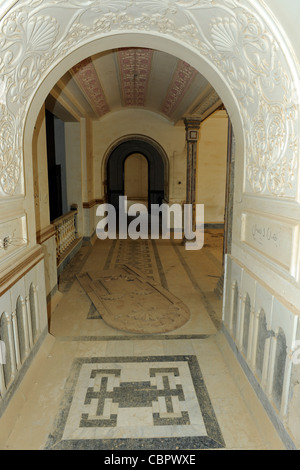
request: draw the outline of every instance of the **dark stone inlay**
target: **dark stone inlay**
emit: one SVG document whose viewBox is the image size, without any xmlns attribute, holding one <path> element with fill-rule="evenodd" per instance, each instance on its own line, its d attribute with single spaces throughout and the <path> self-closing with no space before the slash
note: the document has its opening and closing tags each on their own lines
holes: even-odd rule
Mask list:
<svg viewBox="0 0 300 470">
<path fill-rule="evenodd" d="M 121 373 L 121 369 L 95 369 L 91 371 L 91 373 L 90 377 L 93 378 L 94 378 L 98 375 L 103 374 L 108 375 L 112 375 L 116 377 L 120 377 Z"/>
<path fill-rule="evenodd" d="M 159 373 L 170 373 L 174 374 L 174 376 L 178 377 L 179 375 L 179 369 L 177 368 L 150 368 L 150 377 L 154 377 Z"/>
<path fill-rule="evenodd" d="M 237 338 L 237 331 L 239 303 L 239 295 L 238 286 L 236 282 L 234 286 L 233 297 L 234 295 L 233 302 L 233 307 L 232 322 L 232 326 L 234 337 Z"/>
<path fill-rule="evenodd" d="M 144 335 L 140 334 L 132 335 L 127 335 L 123 335 L 115 336 L 81 336 L 59 337 L 55 339 L 62 342 L 67 341 L 77 341 L 81 342 L 94 341 L 123 341 L 146 340 L 193 340 L 197 339 L 202 340 L 207 339 L 215 335 L 208 334 L 190 335 L 154 334 Z"/>
<path fill-rule="evenodd" d="M 275 361 L 274 372 L 273 390 L 272 393 L 273 398 L 278 410 L 280 410 L 283 390 L 283 385 L 285 372 L 287 353 L 287 349 L 286 338 L 283 330 L 280 328 L 277 336 Z"/>
<path fill-rule="evenodd" d="M 217 329 L 218 331 L 221 327 L 222 322 L 220 317 L 219 319 L 218 315 L 207 297 L 195 278 L 189 266 L 186 262 L 174 240 L 171 240 L 174 249 L 180 261 L 180 262 L 187 274 L 196 291 L 200 294 L 201 299 L 206 309 L 209 316 Z"/>
<path fill-rule="evenodd" d="M 153 416 L 154 426 L 159 426 L 174 425 L 178 426 L 179 425 L 190 425 L 190 421 L 188 412 L 184 411 L 180 414 L 182 415 L 181 417 L 171 418 L 166 418 L 168 417 L 161 418 L 158 413 L 154 413 Z"/>
<path fill-rule="evenodd" d="M 111 451 L 150 450 L 154 451 L 177 450 L 206 450 L 224 448 L 223 444 L 216 441 L 212 438 L 208 436 L 192 437 L 166 438 L 140 439 L 128 439 L 124 438 L 118 439 L 109 439 L 97 440 L 93 439 L 77 440 L 69 440 L 58 442 L 52 447 L 46 447 L 46 450 L 106 450 Z"/>
<path fill-rule="evenodd" d="M 171 397 L 167 396 L 166 395 L 165 400 L 167 413 L 173 413 L 174 411 L 172 402 Z M 163 378 L 167 380 L 164 380 L 164 387 L 167 388 L 169 384 L 168 385 L 168 381 L 167 377 L 165 377 Z"/>
<path fill-rule="evenodd" d="M 117 240 L 113 240 L 112 244 L 110 249 L 105 263 L 104 270 L 108 270 L 110 267 L 110 266 L 112 259 L 114 251 L 116 246 Z"/>
<path fill-rule="evenodd" d="M 126 241 L 120 240 L 114 240 L 108 254 L 104 268 L 106 270 L 110 269 L 115 249 L 117 248 L 117 255 L 115 267 L 128 263 L 127 264 L 134 266 L 146 275 L 153 278 L 153 268 L 151 258 L 149 242 L 148 240 L 127 240 Z M 168 290 L 168 285 L 157 247 L 155 241 L 151 240 L 155 260 L 161 283 L 164 288 Z"/>
<path fill-rule="evenodd" d="M 94 305 L 95 304 L 91 304 L 87 317 L 88 320 L 93 319 L 91 320 L 98 319 L 102 320 L 102 317 Z"/>
<path fill-rule="evenodd" d="M 180 401 L 184 401 L 184 395 L 182 386 L 177 384 L 175 389 L 171 389 L 168 376 L 166 374 L 162 378 L 164 389 L 159 389 L 155 386 L 151 386 L 150 381 L 128 382 L 122 382 L 119 387 L 114 387 L 112 391 L 108 391 L 108 376 L 112 375 L 120 378 L 121 373 L 121 369 L 111 370 L 99 369 L 101 370 L 92 370 L 90 377 L 94 379 L 97 375 L 106 374 L 101 379 L 99 392 L 92 387 L 88 387 L 84 403 L 86 405 L 91 404 L 92 400 L 98 400 L 97 412 L 97 416 L 103 416 L 104 412 L 105 403 L 107 399 L 112 399 L 112 403 L 117 403 L 119 408 L 133 408 L 144 407 L 152 408 L 153 402 L 157 402 L 159 397 L 163 397 L 165 400 L 167 413 L 174 413 L 171 397 L 177 396 Z M 83 413 L 80 427 L 87 426 L 96 426 L 99 421 L 102 427 L 106 426 L 113 427 L 117 425 L 117 421 L 112 419 L 108 420 L 102 420 L 89 419 L 88 415 Z M 173 374 L 173 370 L 168 368 L 164 369 L 154 370 L 150 369 L 152 372 L 151 378 L 155 376 L 156 372 Z M 180 421 L 181 424 L 189 423 L 189 418 L 187 412 L 184 421 Z M 168 424 L 171 425 L 173 417 L 168 418 Z M 179 423 L 175 417 L 174 425 Z M 174 369 L 178 377 L 178 370 Z M 157 424 L 160 421 L 156 420 Z"/>
<path fill-rule="evenodd" d="M 80 249 L 74 256 L 71 260 L 59 275 L 59 292 L 65 293 L 69 291 L 73 284 L 76 279 L 76 275 L 80 273 L 81 269 L 82 269 L 91 253 L 92 249 L 92 245 L 83 245 Z"/>
<path fill-rule="evenodd" d="M 110 419 L 89 419 L 89 415 L 87 414 L 82 414 L 82 415 L 79 427 L 84 428 L 88 427 L 92 428 L 97 427 L 115 427 L 117 424 L 117 415 L 113 414 L 110 417 Z"/>
<path fill-rule="evenodd" d="M 275 334 L 270 330 L 268 330 L 267 325 L 266 316 L 264 310 L 262 309 L 259 316 L 259 321 L 258 334 L 256 354 L 256 372 L 260 380 L 262 379 L 263 368 L 265 349 L 266 340 Z"/>
<path fill-rule="evenodd" d="M 246 356 L 248 349 L 248 341 L 250 325 L 250 324 L 251 304 L 249 295 L 247 294 L 245 301 L 244 308 L 244 319 L 243 338 L 243 351 Z"/>
<path fill-rule="evenodd" d="M 154 254 L 161 283 L 164 288 L 168 290 L 168 285 L 167 281 L 163 267 L 159 254 L 155 240 L 151 240 Z"/>
<path fill-rule="evenodd" d="M 117 256 L 115 264 L 115 268 L 123 265 L 128 264 L 134 267 L 139 270 L 145 275 L 154 279 L 153 274 L 153 268 L 151 258 L 149 245 L 148 240 L 132 240 L 129 239 L 125 240 L 118 240 L 118 247 Z"/>
<path fill-rule="evenodd" d="M 128 357 L 79 358 L 74 361 L 69 378 L 66 383 L 64 399 L 61 406 L 61 411 L 55 420 L 53 432 L 49 436 L 44 449 L 79 450 L 89 449 L 100 450 L 128 450 L 133 449 L 137 450 L 148 449 L 160 450 L 179 449 L 205 449 L 224 448 L 225 444 L 208 394 L 196 356 L 192 355 L 183 355 L 181 356 L 162 356 Z M 148 362 L 186 362 L 189 368 L 199 406 L 204 422 L 207 435 L 199 436 L 164 438 L 157 438 L 99 439 L 62 440 L 64 430 L 67 420 L 76 386 L 82 365 L 86 364 L 101 363 L 145 363 L 145 367 Z M 142 382 L 137 384 L 133 383 L 118 387 L 118 399 L 127 405 L 129 397 L 123 398 L 121 391 L 130 385 L 130 390 L 137 394 L 142 391 L 145 393 L 145 386 L 149 395 L 159 392 L 153 389 L 149 382 Z M 160 418 L 158 413 L 154 413 L 154 426 L 169 425 L 188 425 L 188 414 L 183 411 L 181 417 L 170 418 L 166 417 Z M 89 427 L 102 426 L 106 421 L 99 419 L 89 420 L 86 413 L 81 416 L 81 425 Z M 161 375 L 171 368 L 151 368 L 153 374 L 157 370 Z M 172 396 L 173 390 L 166 388 L 161 391 L 166 396 Z M 110 427 L 117 418 L 112 414 L 107 423 Z M 176 386 L 177 396 L 181 396 L 182 391 L 181 386 Z M 138 402 L 134 402 L 132 406 L 136 407 Z M 142 400 L 148 400 L 143 395 Z"/>
</svg>

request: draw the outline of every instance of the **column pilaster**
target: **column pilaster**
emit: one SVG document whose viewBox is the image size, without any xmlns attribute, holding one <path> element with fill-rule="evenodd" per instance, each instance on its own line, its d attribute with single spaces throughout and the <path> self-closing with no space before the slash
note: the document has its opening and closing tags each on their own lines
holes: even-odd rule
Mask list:
<svg viewBox="0 0 300 470">
<path fill-rule="evenodd" d="M 194 230 L 196 225 L 195 216 L 196 192 L 196 182 L 197 160 L 197 154 L 199 138 L 199 132 L 201 121 L 200 119 L 190 118 L 185 118 L 184 120 L 186 131 L 187 155 L 186 185 L 186 204 L 193 206 L 191 214 L 192 220 L 190 220 L 190 216 L 188 216 L 189 220 L 187 222 L 190 227 Z M 186 241 L 184 239 L 184 244 Z"/>
</svg>

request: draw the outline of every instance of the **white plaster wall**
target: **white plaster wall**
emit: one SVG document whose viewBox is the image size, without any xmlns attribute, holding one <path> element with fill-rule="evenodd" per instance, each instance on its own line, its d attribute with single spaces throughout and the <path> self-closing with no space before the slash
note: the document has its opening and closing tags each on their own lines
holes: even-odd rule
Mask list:
<svg viewBox="0 0 300 470">
<path fill-rule="evenodd" d="M 197 171 L 196 200 L 197 204 L 204 204 L 204 211 L 205 223 L 213 223 L 224 224 L 225 200 L 226 179 L 227 159 L 227 145 L 228 123 L 227 113 L 223 110 L 215 113 L 201 124 L 198 148 Z"/>
<path fill-rule="evenodd" d="M 300 8 L 298 0 L 285 0 L 284 2 L 281 0 L 263 0 L 261 3 L 266 6 L 273 15 L 274 20 L 277 22 L 279 27 L 286 37 L 286 38 L 291 44 L 298 58 L 300 58 L 299 28 L 300 18 Z"/>
<path fill-rule="evenodd" d="M 55 236 L 49 237 L 49 239 L 42 243 L 44 254 L 45 279 L 46 291 L 46 297 L 57 287 L 58 278 L 57 280 L 57 272 L 56 249 L 56 243 Z"/>
<path fill-rule="evenodd" d="M 80 123 L 70 123 L 65 123 L 65 133 L 66 155 L 67 192 L 67 197 L 69 209 L 72 204 L 77 204 L 78 208 L 78 229 L 79 235 L 82 235 L 84 231 L 83 210 L 82 180 L 86 176 L 86 173 L 82 174 L 81 147 L 81 132 Z"/>
<path fill-rule="evenodd" d="M 34 174 L 34 190 L 35 210 L 36 230 L 38 231 L 47 227 L 50 223 L 49 202 L 48 179 L 47 153 L 46 134 L 45 111 L 45 106 L 43 105 L 37 119 L 33 134 L 32 145 L 33 168 Z"/>
<path fill-rule="evenodd" d="M 66 122 L 65 127 L 66 170 L 67 184 L 67 200 L 68 210 L 75 203 L 78 207 L 78 215 L 77 219 L 78 231 L 79 236 L 90 237 L 95 229 L 94 214 L 88 209 L 83 209 L 83 203 L 90 203 L 94 197 L 94 160 L 92 152 L 93 145 L 92 130 L 92 125 L 89 119 L 82 118 L 79 122 Z"/>
<path fill-rule="evenodd" d="M 253 275 L 248 269 L 229 255 L 226 255 L 226 271 L 225 294 L 223 306 L 223 329 L 225 333 L 234 343 L 233 347 L 247 375 L 261 399 L 268 402 L 267 410 L 287 446 L 300 445 L 299 422 L 299 366 L 293 362 L 293 355 L 295 351 L 295 341 L 299 336 L 299 330 L 297 312 L 282 298 L 261 280 Z M 248 296 L 250 309 L 248 323 L 246 319 L 245 302 Z M 280 351 L 279 337 L 282 333 L 285 341 L 285 349 Z M 258 374 L 257 365 L 257 358 L 261 359 L 262 369 L 262 375 Z M 260 321 L 260 316 L 263 312 L 265 316 L 265 331 Z M 288 434 L 284 434 L 280 428 L 280 422 L 284 422 Z M 275 392 L 276 388 L 281 381 L 281 392 L 279 398 Z M 264 337 L 264 344 L 259 349 L 259 338 Z M 280 366 L 281 374 L 277 373 Z M 250 325 L 247 331 L 246 324 Z M 235 291 L 237 295 L 235 303 Z"/>
<path fill-rule="evenodd" d="M 83 235 L 88 241 L 93 242 L 94 242 L 96 227 L 96 222 L 97 218 L 96 216 L 96 212 L 98 205 L 94 205 L 93 207 L 87 208 L 83 208 L 83 213 L 84 231 Z"/>
<path fill-rule="evenodd" d="M 36 230 L 40 231 L 49 227 L 50 223 L 49 198 L 48 181 L 47 147 L 46 140 L 45 105 L 43 105 L 37 119 L 34 131 L 32 142 L 33 169 L 34 175 L 35 215 Z M 57 285 L 56 245 L 55 237 L 54 236 L 42 243 L 44 254 L 45 281 L 46 287 L 46 296 L 48 296 Z"/>
</svg>

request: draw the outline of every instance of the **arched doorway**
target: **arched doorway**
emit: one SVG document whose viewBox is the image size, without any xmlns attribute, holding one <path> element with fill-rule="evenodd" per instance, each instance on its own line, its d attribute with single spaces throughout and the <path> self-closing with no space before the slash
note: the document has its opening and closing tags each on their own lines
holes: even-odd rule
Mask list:
<svg viewBox="0 0 300 470">
<path fill-rule="evenodd" d="M 151 204 L 161 204 L 166 196 L 168 168 L 167 158 L 163 150 L 153 141 L 145 137 L 139 136 L 134 137 L 129 137 L 114 146 L 114 147 L 109 153 L 107 160 L 107 198 L 108 202 L 118 208 L 119 197 L 125 195 L 125 165 L 129 158 L 135 155 L 139 155 L 139 158 L 146 160 L 148 172 L 147 193 L 145 193 L 143 188 L 143 195 L 146 199 L 149 210 L 151 209 Z"/>
<path fill-rule="evenodd" d="M 299 193 L 299 75 L 295 43 L 294 51 L 290 46 L 287 33 L 261 0 L 237 2 L 233 0 L 204 0 L 200 2 L 122 2 L 72 1 L 24 2 L 6 0 L 1 7 L 1 113 L 1 162 L 0 195 L 3 207 L 1 223 L 10 226 L 11 214 L 17 215 L 16 235 L 27 240 L 21 248 L 12 253 L 12 248 L 2 253 L 3 273 L 15 269 L 15 265 L 26 257 L 37 259 L 35 226 L 33 213 L 32 134 L 37 115 L 49 91 L 66 70 L 92 53 L 123 46 L 145 46 L 159 49 L 178 55 L 200 71 L 212 84 L 222 99 L 230 115 L 236 139 L 236 150 L 233 243 L 233 261 L 228 257 L 227 284 L 236 278 L 242 279 L 242 286 L 253 300 L 259 287 L 268 286 L 271 307 L 266 309 L 272 321 L 277 321 L 270 326 L 276 331 L 282 325 L 288 338 L 287 349 L 293 350 L 296 327 L 294 308 L 298 313 L 300 308 L 299 285 Z M 285 376 L 284 399 L 281 404 L 281 414 L 285 416 L 290 394 L 289 386 L 292 365 L 288 361 Z M 284 309 L 280 302 L 287 298 L 289 303 Z M 282 238 L 282 248 L 275 235 L 279 233 Z M 264 232 L 274 235 L 262 239 Z M 229 287 L 226 296 L 230 300 Z"/>
</svg>

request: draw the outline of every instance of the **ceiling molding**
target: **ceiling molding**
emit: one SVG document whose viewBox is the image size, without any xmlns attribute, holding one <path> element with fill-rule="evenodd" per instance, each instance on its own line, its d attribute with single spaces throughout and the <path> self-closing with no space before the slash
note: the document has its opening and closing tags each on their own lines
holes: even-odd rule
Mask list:
<svg viewBox="0 0 300 470">
<path fill-rule="evenodd" d="M 151 72 L 152 59 L 153 55 L 153 50 L 149 49 L 127 48 L 125 49 L 120 49 L 117 53 L 121 87 L 122 95 L 122 100 L 123 106 L 145 107 L 147 98 L 149 79 Z"/>
<path fill-rule="evenodd" d="M 76 121 L 80 121 L 82 116 L 72 107 L 69 104 L 61 95 L 55 86 L 51 91 L 46 100 L 46 108 L 59 118 L 65 122 L 69 121 L 71 122 Z"/>
<path fill-rule="evenodd" d="M 100 119 L 108 113 L 127 108 L 145 109 L 158 114 L 166 119 L 174 126 L 186 116 L 193 116 L 203 120 L 223 103 L 213 88 L 202 75 L 186 62 L 163 52 L 145 48 L 134 48 L 122 48 L 101 53 L 88 57 L 76 65 L 59 80 L 51 93 L 52 98 L 57 99 L 60 106 L 65 108 L 67 112 L 77 120 L 84 117 L 92 119 Z M 62 108 L 51 103 L 52 108 L 63 115 Z"/>
<path fill-rule="evenodd" d="M 100 117 L 109 112 L 110 110 L 108 103 L 97 73 L 92 60 L 89 56 L 71 69 L 71 73 L 80 88 L 85 96 L 97 115 Z"/>
<path fill-rule="evenodd" d="M 77 99 L 75 98 L 75 94 L 70 91 L 68 86 L 64 82 L 62 79 L 57 82 L 57 86 L 61 91 L 61 96 L 66 96 L 66 97 L 78 111 L 78 114 L 82 117 L 86 115 L 86 107 L 85 107 L 79 103 Z M 81 93 L 81 92 L 78 88 L 78 92 Z M 70 77 L 71 79 L 71 73 L 70 75 L 69 73 Z"/>
<path fill-rule="evenodd" d="M 197 74 L 196 70 L 184 61 L 179 61 L 171 83 L 168 90 L 165 100 L 162 106 L 161 111 L 165 114 L 170 117 L 178 106 L 179 105 L 194 79 Z"/>
</svg>

